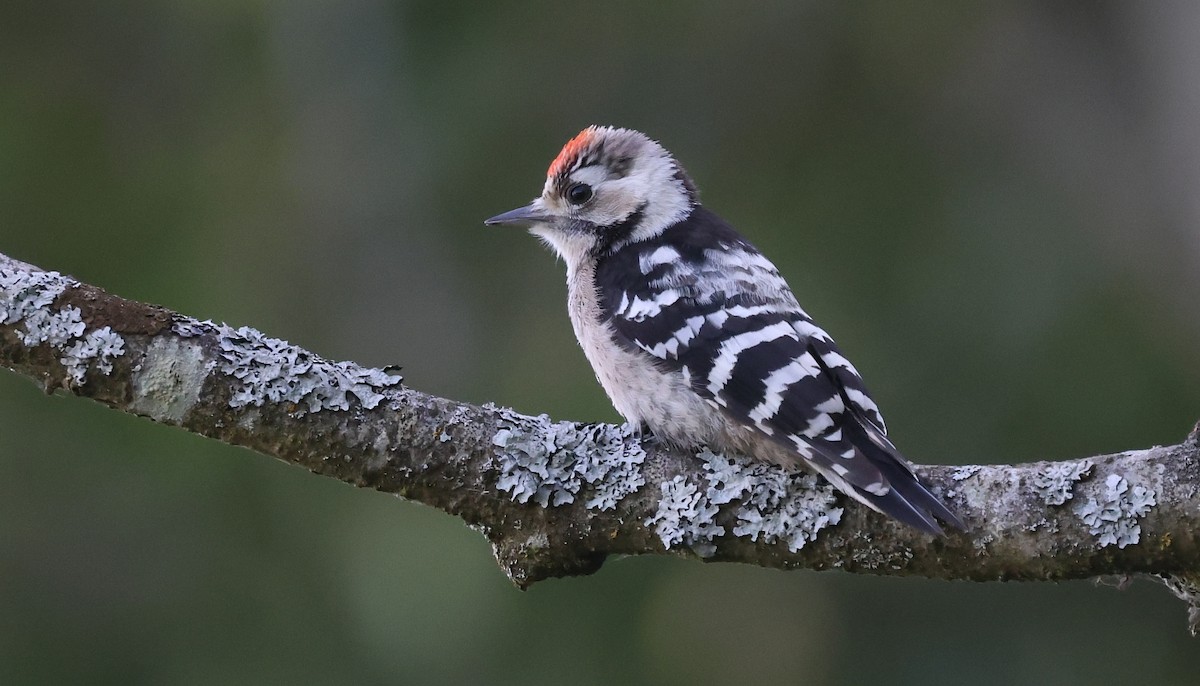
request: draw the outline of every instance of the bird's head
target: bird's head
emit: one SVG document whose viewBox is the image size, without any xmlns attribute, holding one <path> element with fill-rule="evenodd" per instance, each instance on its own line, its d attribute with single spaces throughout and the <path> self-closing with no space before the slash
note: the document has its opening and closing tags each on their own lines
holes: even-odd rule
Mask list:
<svg viewBox="0 0 1200 686">
<path fill-rule="evenodd" d="M 569 264 L 588 255 L 652 237 L 688 215 L 696 203 L 696 191 L 685 171 L 663 147 L 642 133 L 628 129 L 592 126 L 581 132 L 567 143 L 550 165 L 542 194 L 528 205 L 490 218 L 485 223 L 489 225 L 524 225 L 552 246 Z"/>
</svg>

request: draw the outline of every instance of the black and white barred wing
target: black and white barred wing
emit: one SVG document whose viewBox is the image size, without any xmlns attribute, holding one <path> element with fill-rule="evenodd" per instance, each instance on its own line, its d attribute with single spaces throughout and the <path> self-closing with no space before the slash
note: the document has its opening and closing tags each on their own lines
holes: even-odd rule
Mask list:
<svg viewBox="0 0 1200 686">
<path fill-rule="evenodd" d="M 929 531 L 941 532 L 930 512 L 953 524 L 958 520 L 917 481 L 910 468 L 886 436 L 883 420 L 853 365 L 842 355 L 829 336 L 809 319 L 771 263 L 744 241 L 727 241 L 696 253 L 681 245 L 648 246 L 640 256 L 638 268 L 649 277 L 645 292 L 624 292 L 612 312 L 612 324 L 621 342 L 649 353 L 688 378 L 693 389 L 735 421 L 750 425 L 816 469 L 842 490 L 874 508 Z"/>
<path fill-rule="evenodd" d="M 653 311 L 647 306 L 651 301 L 632 300 L 629 307 L 617 310 L 613 323 L 616 332 L 629 342 L 687 377 L 692 388 L 737 421 L 752 425 L 764 434 L 787 444 L 799 456 L 861 488 L 882 488 L 882 474 L 870 463 L 842 456 L 852 449 L 842 425 L 856 412 L 847 410 L 847 389 L 836 373 L 857 375 L 851 370 L 821 360 L 821 353 L 839 361 L 831 341 L 796 308 L 781 302 L 742 304 L 751 300 L 736 296 L 727 300 L 685 303 L 685 307 Z M 860 399 L 858 413 L 875 434 L 884 436 L 877 410 L 860 386 L 854 387 Z M 683 309 L 694 313 L 681 321 L 670 321 Z M 676 289 L 658 297 L 658 301 L 675 298 Z"/>
</svg>

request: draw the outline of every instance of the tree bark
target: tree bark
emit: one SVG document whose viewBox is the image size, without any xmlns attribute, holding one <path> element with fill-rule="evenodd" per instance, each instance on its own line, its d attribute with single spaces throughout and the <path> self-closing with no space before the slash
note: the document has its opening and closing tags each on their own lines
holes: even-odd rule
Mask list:
<svg viewBox="0 0 1200 686">
<path fill-rule="evenodd" d="M 157 306 L 123 299 L 93 286 L 0 255 L 0 363 L 51 391 L 63 391 L 305 467 L 314 473 L 417 500 L 459 517 L 488 538 L 501 569 L 522 589 L 544 578 L 594 573 L 609 555 L 668 554 L 785 568 L 840 569 L 853 572 L 973 580 L 1057 580 L 1147 574 L 1161 580 L 1188 604 L 1193 634 L 1200 623 L 1200 427 L 1178 445 L 1054 462 L 1001 466 L 918 467 L 922 479 L 966 521 L 968 531 L 937 538 L 903 526 L 837 494 L 817 477 L 730 456 L 673 450 L 622 426 L 551 421 L 487 404 L 479 408 L 406 388 L 395 372 L 334 362 L 254 330 L 200 321 Z"/>
</svg>

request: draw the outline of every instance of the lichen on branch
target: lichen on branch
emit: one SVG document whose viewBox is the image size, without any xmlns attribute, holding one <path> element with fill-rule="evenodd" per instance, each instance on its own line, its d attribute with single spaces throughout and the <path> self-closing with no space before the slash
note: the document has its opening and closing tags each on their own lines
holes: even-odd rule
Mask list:
<svg viewBox="0 0 1200 686">
<path fill-rule="evenodd" d="M 665 554 L 786 568 L 841 569 L 852 572 L 977 580 L 1056 580 L 1142 573 L 1164 581 L 1200 618 L 1200 453 L 1196 432 L 1179 445 L 1063 461 L 1004 466 L 918 467 L 924 481 L 966 521 L 968 531 L 933 537 L 896 523 L 838 495 L 820 478 L 731 455 L 671 449 L 625 426 L 554 421 L 488 405 L 479 408 L 406 388 L 396 371 L 333 361 L 252 329 L 204 322 L 156 306 L 123 299 L 90 285 L 0 255 L 0 364 L 42 384 L 231 444 L 245 446 L 325 476 L 418 500 L 456 516 L 486 536 L 502 569 L 521 587 L 549 577 L 595 572 L 609 555 Z"/>
</svg>

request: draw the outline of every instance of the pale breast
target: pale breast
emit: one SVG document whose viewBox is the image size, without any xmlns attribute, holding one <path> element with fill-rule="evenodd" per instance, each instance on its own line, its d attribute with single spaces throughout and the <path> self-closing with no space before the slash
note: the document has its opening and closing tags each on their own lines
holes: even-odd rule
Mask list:
<svg viewBox="0 0 1200 686">
<path fill-rule="evenodd" d="M 621 345 L 614 339 L 612 325 L 601 320 L 599 299 L 590 265 L 583 265 L 568 274 L 568 310 L 575 334 L 601 385 L 620 414 L 631 423 L 647 425 L 660 439 L 682 445 L 714 444 L 725 431 L 726 420 L 717 407 L 697 395 L 690 387 L 685 372 L 661 369 L 657 360 L 643 351 Z"/>
</svg>

